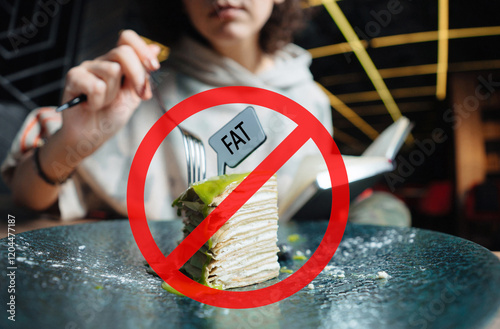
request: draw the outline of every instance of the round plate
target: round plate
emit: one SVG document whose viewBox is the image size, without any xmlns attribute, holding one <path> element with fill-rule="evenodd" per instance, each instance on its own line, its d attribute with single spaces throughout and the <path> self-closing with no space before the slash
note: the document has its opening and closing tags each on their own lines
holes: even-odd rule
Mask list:
<svg viewBox="0 0 500 329">
<path fill-rule="evenodd" d="M 15 295 L 15 324 L 17 328 L 96 328 L 280 328 L 478 328 L 487 324 L 500 306 L 500 261 L 484 247 L 459 238 L 426 230 L 353 225 L 348 225 L 341 244 L 330 264 L 312 283 L 314 287 L 306 287 L 294 295 L 278 303 L 255 309 L 240 310 L 216 308 L 168 293 L 160 287 L 162 280 L 150 274 L 133 238 L 128 221 L 120 220 L 36 230 L 16 235 L 15 270 L 10 270 L 4 265 L 0 272 L 2 278 L 13 271 L 15 275 L 15 294 L 9 293 L 5 278 L 1 286 L 4 308 L 11 295 Z M 307 255 L 315 250 L 323 236 L 328 222 L 281 223 L 279 233 L 280 241 Z M 156 242 L 166 254 L 175 247 L 181 236 L 181 221 L 151 222 L 150 227 Z M 9 241 L 4 239 L 0 241 L 0 256 L 7 265 Z M 303 260 L 289 260 L 281 264 L 294 271 L 304 264 Z M 262 288 L 290 275 L 283 272 L 278 279 L 246 288 L 251 289 Z M 12 324 L 4 310 L 0 322 L 0 327 L 5 328 Z M 294 242 L 287 241 L 287 237 L 298 233 L 299 239 Z M 386 272 L 390 277 L 381 279 L 377 272 Z"/>
</svg>

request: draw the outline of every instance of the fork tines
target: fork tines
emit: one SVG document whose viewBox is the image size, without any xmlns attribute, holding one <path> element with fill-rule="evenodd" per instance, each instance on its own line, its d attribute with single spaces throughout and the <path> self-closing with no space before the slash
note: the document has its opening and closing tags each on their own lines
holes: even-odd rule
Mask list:
<svg viewBox="0 0 500 329">
<path fill-rule="evenodd" d="M 188 184 L 190 185 L 194 183 L 206 179 L 206 158 L 204 145 L 200 139 L 182 127 L 178 126 L 182 133 L 186 157 L 187 165 Z"/>
</svg>

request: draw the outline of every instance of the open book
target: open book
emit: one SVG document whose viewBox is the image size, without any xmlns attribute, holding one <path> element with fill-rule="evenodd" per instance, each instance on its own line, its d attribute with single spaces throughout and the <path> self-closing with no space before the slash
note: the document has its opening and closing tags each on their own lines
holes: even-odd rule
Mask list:
<svg viewBox="0 0 500 329">
<path fill-rule="evenodd" d="M 394 160 L 413 126 L 406 117 L 402 117 L 382 132 L 372 144 L 365 150 L 361 156 L 343 156 L 349 182 L 350 198 L 352 200 L 367 188 L 373 186 L 385 173 L 390 172 L 395 168 Z M 304 158 L 300 166 L 297 176 L 290 191 L 296 191 L 280 204 L 280 210 L 279 214 L 280 220 L 288 220 L 292 218 L 328 219 L 330 215 L 331 199 L 331 181 L 326 165 L 321 155 L 317 156 Z"/>
</svg>

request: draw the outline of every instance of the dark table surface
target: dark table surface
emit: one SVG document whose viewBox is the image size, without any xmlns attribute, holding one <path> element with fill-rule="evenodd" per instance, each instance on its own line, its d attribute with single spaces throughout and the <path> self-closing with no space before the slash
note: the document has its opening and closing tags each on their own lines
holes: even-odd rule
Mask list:
<svg viewBox="0 0 500 329">
<path fill-rule="evenodd" d="M 481 328 L 487 326 L 500 306 L 500 261 L 490 252 L 477 244 L 452 236 L 419 229 L 348 225 L 340 246 L 327 268 L 313 281 L 314 289 L 305 288 L 285 300 L 263 307 L 243 310 L 218 308 L 171 294 L 160 288 L 162 280 L 148 273 L 144 259 L 134 241 L 128 221 L 119 220 L 43 229 L 16 235 L 15 281 L 16 319 L 15 324 L 6 318 L 10 315 L 3 310 L 0 319 L 0 328 L 259 328 Z M 280 241 L 286 242 L 296 251 L 313 252 L 323 237 L 327 222 L 282 223 L 279 232 Z M 156 242 L 165 254 L 174 248 L 181 235 L 181 223 L 177 221 L 149 223 Z M 0 255 L 4 265 L 0 270 L 2 303 L 4 307 L 12 294 L 8 293 L 8 240 L 3 238 L 0 242 Z M 305 261 L 291 260 L 284 265 L 296 271 Z M 285 278 L 291 274 L 281 273 L 280 278 L 248 288 L 257 289 Z M 286 241 L 290 234 L 300 234 L 300 240 L 293 243 Z M 387 279 L 376 279 L 378 271 L 385 271 L 391 276 Z"/>
</svg>

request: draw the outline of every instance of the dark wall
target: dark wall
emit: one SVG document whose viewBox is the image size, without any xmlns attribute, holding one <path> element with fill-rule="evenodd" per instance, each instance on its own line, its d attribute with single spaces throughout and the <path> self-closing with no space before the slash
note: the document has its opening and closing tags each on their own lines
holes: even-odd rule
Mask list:
<svg viewBox="0 0 500 329">
<path fill-rule="evenodd" d="M 0 2 L 0 162 L 4 159 L 12 141 L 29 111 L 41 106 L 53 106 L 59 104 L 66 72 L 77 63 L 101 55 L 115 44 L 120 30 L 125 28 L 125 21 L 128 8 L 128 1 L 119 2 L 107 0 L 98 1 L 66 0 L 15 0 Z M 8 193 L 8 190 L 0 178 L 0 194 Z"/>
</svg>

